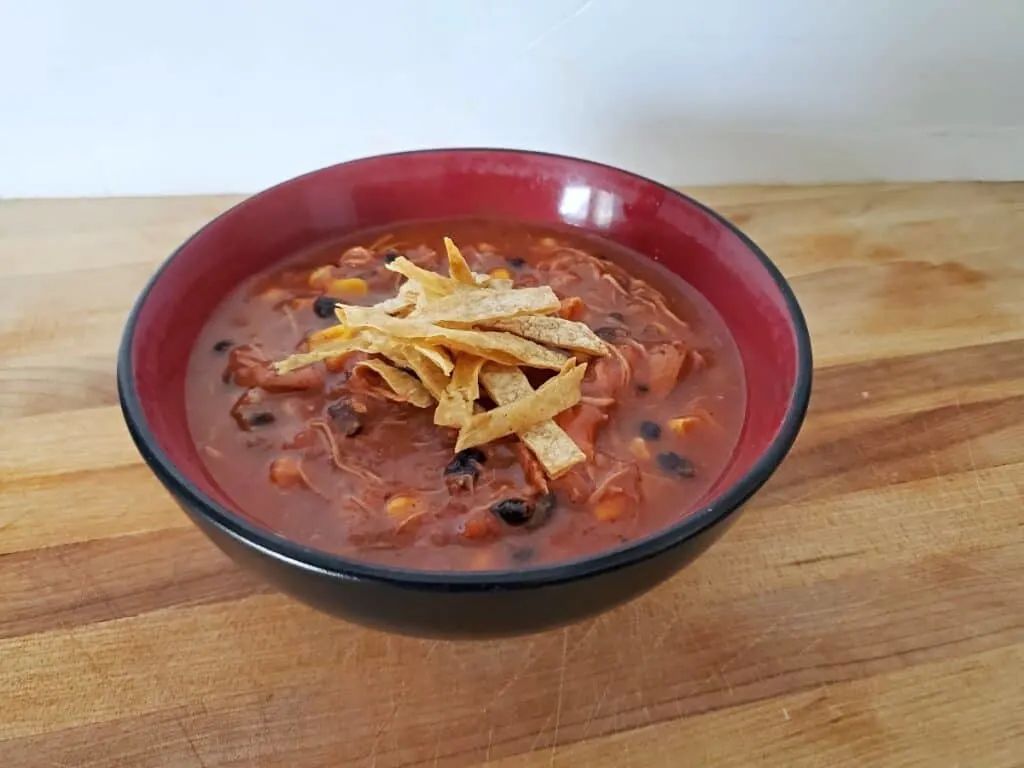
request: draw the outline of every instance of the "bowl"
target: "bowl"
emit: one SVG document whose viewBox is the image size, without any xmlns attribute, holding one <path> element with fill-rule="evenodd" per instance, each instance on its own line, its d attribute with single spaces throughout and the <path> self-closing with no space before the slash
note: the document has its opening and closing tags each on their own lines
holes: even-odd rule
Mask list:
<svg viewBox="0 0 1024 768">
<path fill-rule="evenodd" d="M 117 378 L 121 407 L 131 435 L 145 462 L 195 524 L 227 555 L 295 598 L 350 621 L 396 633 L 443 638 L 473 638 L 526 634 L 578 621 L 633 599 L 679 571 L 721 535 L 784 459 L 802 424 L 810 396 L 812 364 L 808 330 L 792 290 L 764 252 L 726 219 L 678 191 L 625 171 L 590 161 L 536 152 L 484 149 L 445 149 L 408 152 L 354 160 L 303 175 L 248 198 L 210 222 L 171 255 L 146 286 L 129 316 L 119 351 Z M 184 376 L 194 340 L 212 310 L 240 281 L 300 248 L 329 237 L 410 220 L 469 216 L 498 217 L 536 224 L 568 224 L 634 249 L 684 278 L 711 302 L 731 331 L 740 350 L 748 388 L 747 410 L 738 446 L 701 508 L 681 511 L 678 522 L 647 537 L 582 560 L 515 571 L 485 572 L 434 572 L 407 570 L 355 561 L 304 546 L 260 528 L 236 509 L 205 471 L 186 424 Z"/>
</svg>

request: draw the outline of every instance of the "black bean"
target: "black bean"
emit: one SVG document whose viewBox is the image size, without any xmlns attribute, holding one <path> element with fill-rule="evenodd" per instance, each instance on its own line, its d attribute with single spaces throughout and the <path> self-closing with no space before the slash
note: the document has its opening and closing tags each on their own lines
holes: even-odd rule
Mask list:
<svg viewBox="0 0 1024 768">
<path fill-rule="evenodd" d="M 388 249 L 385 253 L 383 258 L 385 263 L 389 264 L 396 260 L 401 254 L 397 251 L 393 249 Z"/>
<path fill-rule="evenodd" d="M 335 308 L 337 304 L 337 299 L 327 296 L 320 296 L 315 299 L 313 306 L 314 313 L 319 317 L 324 318 L 331 318 L 335 316 Z"/>
<path fill-rule="evenodd" d="M 506 260 L 511 267 L 515 269 L 519 269 L 525 266 L 526 262 L 524 258 L 518 257 L 508 257 Z"/>
<path fill-rule="evenodd" d="M 477 469 L 477 465 L 486 463 L 486 457 L 482 450 L 475 447 L 462 450 L 456 454 L 449 462 L 444 470 L 445 474 L 454 474 Z"/>
<path fill-rule="evenodd" d="M 677 453 L 671 451 L 659 453 L 656 459 L 659 466 L 663 471 L 676 476 L 686 478 L 691 478 L 695 476 L 696 472 L 694 465 L 690 460 L 683 457 Z"/>
<path fill-rule="evenodd" d="M 480 448 L 476 447 L 471 447 L 459 452 L 456 457 L 463 461 L 473 461 L 482 464 L 486 463 L 486 456 Z"/>
<path fill-rule="evenodd" d="M 533 547 L 525 546 L 521 547 L 514 547 L 511 551 L 511 557 L 514 561 L 521 562 L 526 562 L 531 561 L 537 553 Z"/>
<path fill-rule="evenodd" d="M 526 500 L 519 498 L 503 499 L 491 507 L 491 512 L 497 516 L 507 524 L 514 527 L 522 526 L 529 522 L 533 514 L 533 510 L 531 506 Z"/>
<path fill-rule="evenodd" d="M 625 322 L 625 317 L 621 312 L 613 311 L 608 314 L 608 317 L 619 322 Z"/>
<path fill-rule="evenodd" d="M 657 423 L 647 420 L 641 422 L 639 428 L 639 434 L 643 439 L 652 441 L 657 440 L 661 437 L 662 429 Z"/>
<path fill-rule="evenodd" d="M 254 427 L 264 426 L 275 422 L 276 418 L 274 414 L 268 411 L 259 411 L 248 417 L 248 423 Z"/>
<path fill-rule="evenodd" d="M 532 504 L 532 515 L 526 527 L 533 529 L 540 527 L 549 521 L 557 505 L 557 496 L 553 493 L 547 493 L 535 500 Z"/>
<path fill-rule="evenodd" d="M 649 390 L 649 386 L 645 383 L 637 383 L 635 386 L 636 392 L 639 394 L 646 394 Z"/>
<path fill-rule="evenodd" d="M 595 334 L 602 339 L 609 342 L 613 342 L 628 336 L 628 333 L 625 329 L 612 326 L 601 326 L 595 330 Z"/>
<path fill-rule="evenodd" d="M 339 433 L 346 437 L 353 437 L 359 434 L 362 430 L 363 426 L 359 415 L 346 400 L 342 400 L 332 404 L 328 407 L 327 411 L 335 427 Z"/>
<path fill-rule="evenodd" d="M 445 482 L 450 494 L 455 495 L 472 491 L 479 477 L 480 465 L 485 462 L 486 458 L 483 452 L 478 448 L 470 448 L 457 453 L 444 468 Z"/>
<path fill-rule="evenodd" d="M 234 344 L 233 340 L 227 339 L 223 339 L 216 342 L 213 346 L 213 351 L 220 354 L 228 351 Z"/>
</svg>

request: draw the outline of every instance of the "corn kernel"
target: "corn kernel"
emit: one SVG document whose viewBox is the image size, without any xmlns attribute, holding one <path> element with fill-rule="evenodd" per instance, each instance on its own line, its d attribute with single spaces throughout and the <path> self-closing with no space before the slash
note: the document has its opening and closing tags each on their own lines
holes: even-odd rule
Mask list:
<svg viewBox="0 0 1024 768">
<path fill-rule="evenodd" d="M 690 432 L 700 423 L 701 419 L 696 416 L 689 416 L 685 417 L 680 417 L 669 420 L 668 425 L 669 430 L 674 434 L 678 436 L 682 436 Z"/>
<path fill-rule="evenodd" d="M 321 288 L 333 281 L 334 269 L 331 265 L 326 265 L 313 270 L 310 274 L 308 280 L 309 286 L 315 288 Z"/>
<path fill-rule="evenodd" d="M 490 271 L 489 273 L 492 278 L 508 280 L 512 278 L 512 276 L 509 270 L 503 267 L 499 267 Z"/>
<path fill-rule="evenodd" d="M 404 521 L 419 511 L 420 502 L 416 497 L 408 494 L 400 494 L 393 497 L 386 502 L 386 510 L 388 515 L 400 522 Z"/>
<path fill-rule="evenodd" d="M 649 461 L 651 457 L 646 441 L 640 437 L 635 437 L 630 443 L 629 447 L 632 454 L 638 459 L 642 461 Z"/>
<path fill-rule="evenodd" d="M 593 514 L 596 519 L 601 522 L 612 522 L 617 520 L 622 517 L 626 510 L 627 504 L 627 500 L 625 496 L 621 494 L 615 494 L 601 500 L 593 510 Z"/>
<path fill-rule="evenodd" d="M 316 331 L 309 335 L 308 340 L 313 343 L 318 344 L 323 342 L 339 340 L 348 338 L 354 334 L 354 330 L 350 326 L 335 325 Z"/>
<path fill-rule="evenodd" d="M 343 297 L 355 297 L 367 295 L 368 290 L 368 286 L 365 280 L 358 278 L 345 278 L 331 281 L 327 287 L 327 293 L 332 296 Z"/>
</svg>

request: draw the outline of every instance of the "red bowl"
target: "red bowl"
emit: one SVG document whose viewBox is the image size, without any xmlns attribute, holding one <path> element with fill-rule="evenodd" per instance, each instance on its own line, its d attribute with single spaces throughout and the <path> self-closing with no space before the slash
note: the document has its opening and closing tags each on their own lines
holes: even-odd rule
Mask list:
<svg viewBox="0 0 1024 768">
<path fill-rule="evenodd" d="M 298 177 L 249 198 L 212 221 L 172 254 L 145 288 L 129 317 L 118 356 L 118 388 L 125 420 L 143 458 L 192 519 L 229 555 L 304 601 L 357 622 L 406 633 L 448 637 L 489 636 L 529 632 L 581 619 L 634 597 L 683 567 L 720 535 L 737 511 L 769 478 L 789 450 L 803 422 L 810 395 L 812 368 L 810 341 L 805 321 L 790 287 L 766 255 L 730 222 L 687 196 L 645 178 L 594 162 L 534 152 L 481 149 L 454 149 L 411 152 L 355 160 Z M 517 571 L 469 573 L 421 572 L 362 563 L 303 546 L 260 528 L 233 506 L 205 471 L 187 427 L 183 378 L 197 333 L 220 301 L 244 279 L 307 245 L 351 232 L 412 220 L 468 216 L 498 217 L 537 224 L 568 224 L 624 245 L 664 265 L 700 291 L 722 316 L 740 348 L 747 382 L 747 413 L 739 442 L 729 464 L 698 510 L 681 509 L 679 522 L 648 537 L 584 560 Z M 590 206 L 566 205 L 566 201 L 590 200 Z"/>
</svg>

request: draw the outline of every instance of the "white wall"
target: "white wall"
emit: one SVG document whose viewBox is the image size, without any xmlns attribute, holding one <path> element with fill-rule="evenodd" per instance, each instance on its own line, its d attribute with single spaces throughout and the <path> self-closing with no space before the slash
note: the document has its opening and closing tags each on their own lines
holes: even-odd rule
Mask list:
<svg viewBox="0 0 1024 768">
<path fill-rule="evenodd" d="M 369 153 L 441 145 L 498 145 L 536 148 L 594 157 L 675 183 L 957 178 L 1024 179 L 1024 0 L 335 0 L 173 0 L 0 0 L 0 196 L 88 195 L 251 191 L 304 170 Z"/>
</svg>

